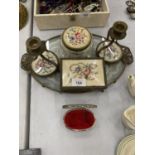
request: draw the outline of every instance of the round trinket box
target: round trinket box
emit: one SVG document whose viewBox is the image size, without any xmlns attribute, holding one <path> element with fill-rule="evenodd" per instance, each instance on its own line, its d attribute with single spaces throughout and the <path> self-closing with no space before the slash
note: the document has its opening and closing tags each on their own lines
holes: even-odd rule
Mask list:
<svg viewBox="0 0 155 155">
<path fill-rule="evenodd" d="M 84 105 L 78 104 L 74 105 L 64 105 L 63 108 L 65 109 L 69 109 L 69 111 L 67 111 L 64 117 L 64 121 L 65 125 L 68 129 L 70 129 L 74 131 L 85 131 L 89 129 L 93 126 L 95 122 L 95 118 L 93 112 L 87 109 L 90 108 L 97 108 L 97 106 L 96 105 L 82 104 Z"/>
<path fill-rule="evenodd" d="M 62 42 L 61 44 L 63 49 L 65 53 L 66 54 L 70 57 L 86 57 L 88 56 L 89 58 L 89 52 L 91 51 L 92 45 L 92 38 L 91 34 L 86 28 L 79 26 L 72 26 L 74 27 L 69 27 L 69 28 L 65 30 L 62 36 Z"/>
</svg>

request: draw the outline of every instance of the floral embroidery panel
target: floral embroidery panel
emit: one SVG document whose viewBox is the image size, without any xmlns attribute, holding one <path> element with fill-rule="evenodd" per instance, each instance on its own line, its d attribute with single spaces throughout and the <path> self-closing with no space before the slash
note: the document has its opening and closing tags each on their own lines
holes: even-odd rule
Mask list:
<svg viewBox="0 0 155 155">
<path fill-rule="evenodd" d="M 87 29 L 84 29 L 86 28 L 75 26 L 77 27 L 71 27 L 66 30 L 63 35 L 63 39 L 66 46 L 67 44 L 67 48 L 68 47 L 76 49 L 79 49 L 87 47 L 90 44 L 91 36 Z"/>
<path fill-rule="evenodd" d="M 64 59 L 62 62 L 62 85 L 65 86 L 72 86 L 72 80 L 75 79 L 82 79 L 86 80 L 86 86 L 105 86 L 104 68 L 103 64 L 103 60 L 101 59 L 84 59 L 74 60 Z"/>
<path fill-rule="evenodd" d="M 89 63 L 91 64 L 87 63 L 89 64 L 80 63 L 76 63 L 78 64 L 74 64 L 70 66 L 70 70 L 73 74 L 75 79 L 76 78 L 91 80 L 94 80 L 96 75 L 99 73 L 95 70 L 97 68 L 97 64 Z"/>
<path fill-rule="evenodd" d="M 32 62 L 32 70 L 37 74 L 41 76 L 46 76 L 51 74 L 56 70 L 56 66 L 51 63 L 40 56 L 38 56 L 37 59 Z M 58 63 L 58 62 L 55 56 L 55 55 L 50 52 L 45 52 L 47 51 L 43 52 L 43 55 L 48 59 L 56 63 L 57 65 Z"/>
</svg>

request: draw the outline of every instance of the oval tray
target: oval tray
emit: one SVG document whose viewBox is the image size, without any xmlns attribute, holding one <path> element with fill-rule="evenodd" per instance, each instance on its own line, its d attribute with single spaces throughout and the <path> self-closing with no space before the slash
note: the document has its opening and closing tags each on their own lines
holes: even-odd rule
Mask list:
<svg viewBox="0 0 155 155">
<path fill-rule="evenodd" d="M 121 60 L 117 62 L 112 64 L 105 64 L 106 71 L 107 85 L 108 86 L 113 83 L 117 81 L 117 80 L 121 75 L 124 71 L 126 65 L 125 65 Z M 46 77 L 42 77 L 32 74 L 32 75 L 35 79 L 36 80 L 44 87 L 48 88 L 55 91 L 61 92 L 60 85 L 60 72 L 57 72 L 50 76 Z M 65 58 L 66 56 L 63 51 L 60 44 L 61 42 L 61 35 L 57 36 L 56 36 L 46 41 L 46 48 L 51 51 L 55 53 L 58 57 L 59 58 Z M 106 40 L 101 36 L 93 34 L 93 39 L 94 43 L 93 45 L 93 49 L 91 53 L 91 55 L 93 58 L 96 57 L 96 53 L 95 53 L 97 45 L 102 41 Z"/>
</svg>

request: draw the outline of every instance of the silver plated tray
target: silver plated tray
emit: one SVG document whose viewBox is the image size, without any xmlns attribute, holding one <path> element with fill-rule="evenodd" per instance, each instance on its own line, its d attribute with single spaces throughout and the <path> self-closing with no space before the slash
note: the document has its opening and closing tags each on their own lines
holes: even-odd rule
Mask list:
<svg viewBox="0 0 155 155">
<path fill-rule="evenodd" d="M 121 61 L 118 61 L 118 62 L 111 64 L 106 64 L 106 70 L 107 86 L 108 86 L 113 83 L 117 81 L 117 80 L 121 75 L 124 71 L 126 65 Z M 42 77 L 32 74 L 32 75 L 36 81 L 38 81 L 42 86 L 50 89 L 56 91 L 60 92 L 61 91 L 60 86 L 60 72 L 57 72 L 52 75 L 47 77 Z M 68 57 L 67 56 L 63 51 L 60 44 L 61 44 L 61 36 L 59 35 L 60 36 L 56 36 L 50 39 L 45 42 L 46 46 L 47 49 L 53 52 L 57 55 L 59 59 Z M 102 41 L 106 40 L 101 36 L 93 34 L 93 39 L 94 43 L 93 45 L 93 49 L 91 53 L 91 57 L 96 57 L 96 53 L 95 53 L 97 45 Z"/>
</svg>

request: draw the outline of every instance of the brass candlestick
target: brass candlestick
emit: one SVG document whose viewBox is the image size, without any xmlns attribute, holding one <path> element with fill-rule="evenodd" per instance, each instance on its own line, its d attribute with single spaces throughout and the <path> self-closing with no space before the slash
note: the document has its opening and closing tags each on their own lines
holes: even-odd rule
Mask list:
<svg viewBox="0 0 155 155">
<path fill-rule="evenodd" d="M 118 21 L 113 24 L 113 25 L 109 30 L 107 36 L 107 38 L 103 41 L 98 44 L 96 51 L 97 56 L 100 57 L 104 58 L 104 60 L 108 63 L 113 63 L 118 61 L 122 59 L 124 63 L 129 64 L 133 62 L 133 57 L 129 48 L 121 45 L 118 42 L 118 40 L 121 40 L 125 38 L 127 33 L 126 33 L 128 28 L 127 24 L 125 22 L 121 21 Z"/>
</svg>

